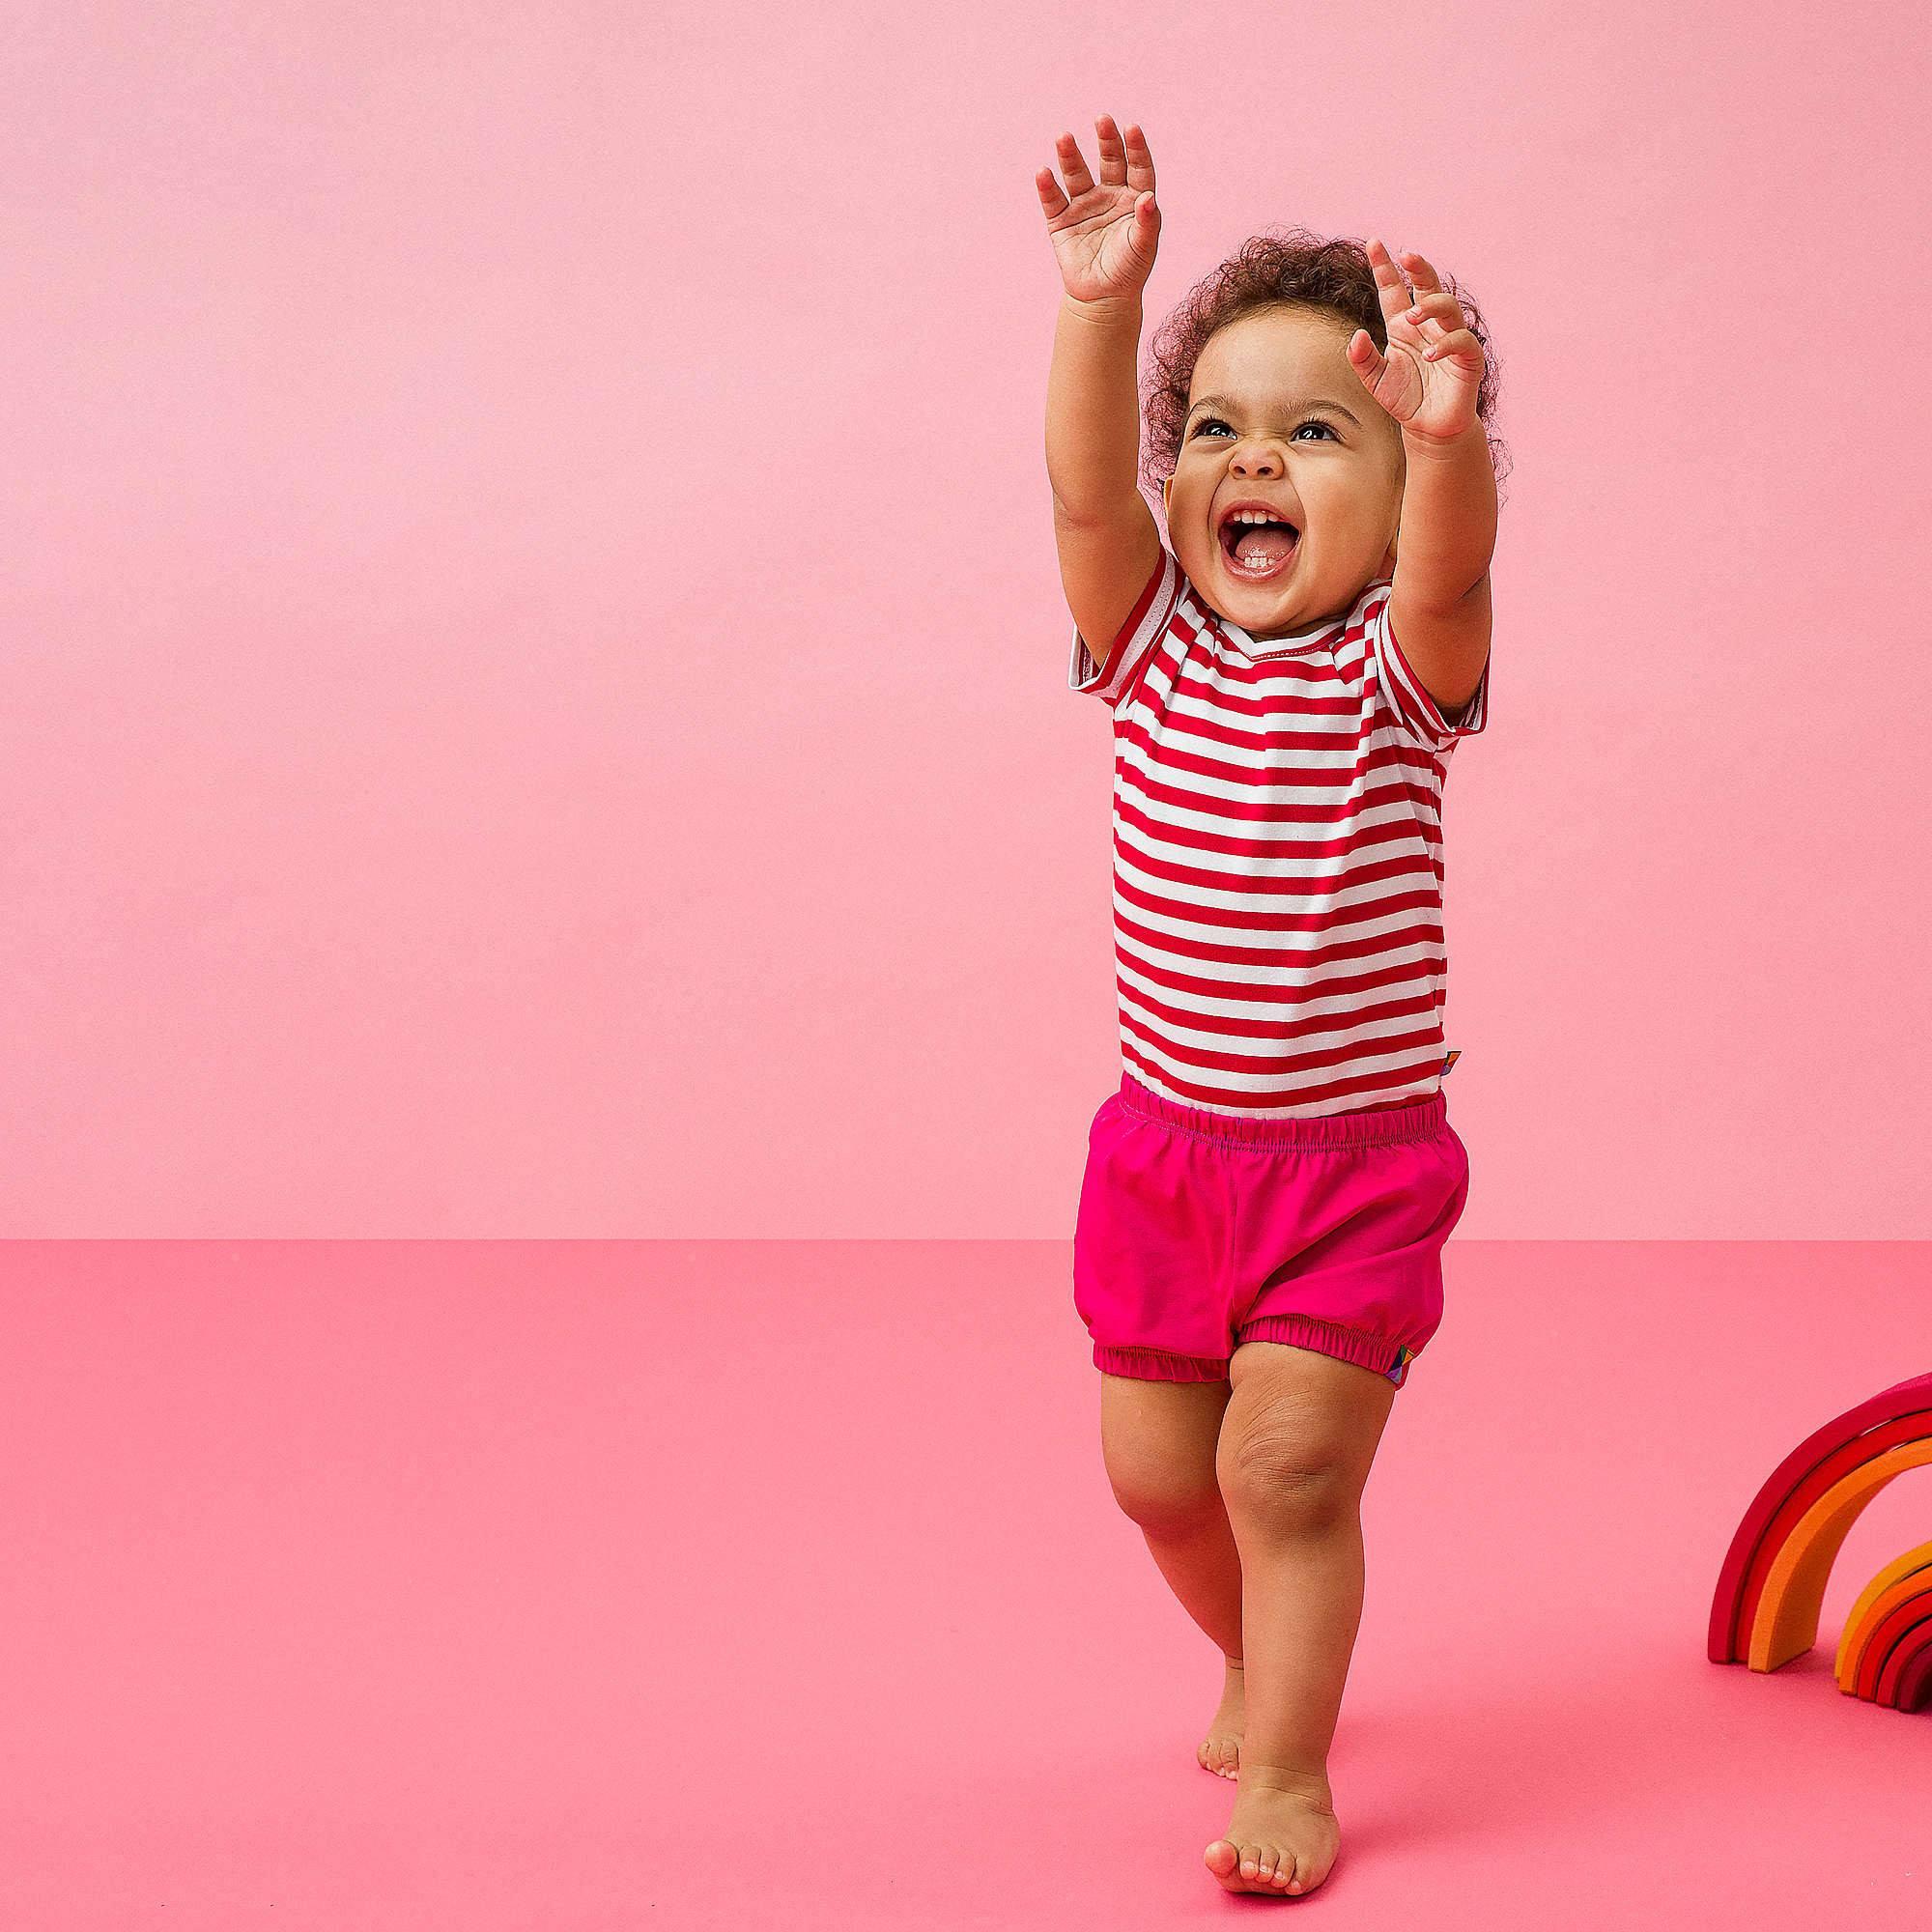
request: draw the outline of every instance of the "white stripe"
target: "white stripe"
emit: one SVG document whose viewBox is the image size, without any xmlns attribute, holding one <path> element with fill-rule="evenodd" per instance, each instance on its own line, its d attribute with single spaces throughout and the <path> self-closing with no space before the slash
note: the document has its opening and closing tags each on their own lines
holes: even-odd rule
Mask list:
<svg viewBox="0 0 1932 1932">
<path fill-rule="evenodd" d="M 1410 1043 L 1401 1048 L 1390 1045 L 1381 1057 L 1384 1065 L 1415 1055 L 1414 1035 L 1427 1028 L 1427 1016 L 1414 1014 L 1389 1016 L 1317 1033 L 1299 1034 L 1291 1038 L 1264 1040 L 1173 1027 L 1126 1003 L 1121 1008 L 1135 1042 L 1150 1041 L 1162 1065 L 1206 1065 L 1187 1060 L 1186 1049 L 1194 1046 L 1211 1054 L 1236 1056 L 1258 1063 L 1254 1069 L 1213 1068 L 1213 1078 L 1230 1080 L 1258 1078 L 1267 1064 L 1315 1054 L 1340 1058 L 1340 1049 L 1368 1047 L 1370 1053 L 1347 1052 L 1350 1071 L 1364 1070 L 1362 1064 L 1378 1046 L 1404 1037 Z M 1292 1078 L 1306 1082 L 1312 1069 L 1301 1068 Z"/>
<path fill-rule="evenodd" d="M 1116 899 L 1117 914 L 1154 930 L 1156 938 L 1147 943 L 1117 928 L 1117 965 L 1123 971 L 1130 962 L 1174 976 L 1214 980 L 1227 987 L 1318 983 L 1321 978 L 1373 974 L 1397 964 L 1416 964 L 1418 980 L 1424 976 L 1413 951 L 1447 953 L 1441 923 L 1424 912 L 1364 920 L 1295 937 L 1308 943 L 1292 949 L 1276 944 L 1255 945 L 1253 934 L 1244 941 L 1208 927 L 1177 930 L 1175 921 L 1147 921 Z M 1160 945 L 1161 937 L 1245 950 L 1265 955 L 1255 963 L 1236 960 L 1208 960 Z M 1315 952 L 1340 942 L 1365 942 L 1377 939 L 1389 940 L 1384 948 L 1349 954 L 1345 964 L 1330 960 L 1294 961 L 1293 952 Z M 1176 1004 L 1194 1005 L 1198 996 L 1179 992 L 1161 995 Z"/>
<path fill-rule="evenodd" d="M 1134 968 L 1125 960 L 1117 961 L 1117 974 L 1143 1000 L 1181 1009 L 1195 1020 L 1228 1019 L 1250 1020 L 1267 1009 L 1277 1007 L 1282 1018 L 1326 1017 L 1354 1010 L 1369 997 L 1378 1002 L 1416 996 L 1428 991 L 1436 975 L 1422 967 L 1422 958 L 1443 949 L 1421 941 L 1389 950 L 1386 953 L 1329 963 L 1292 984 L 1257 981 L 1259 999 L 1206 995 L 1174 988 Z M 1385 970 L 1391 964 L 1416 965 L 1417 973 L 1366 993 L 1358 989 L 1324 995 L 1318 990 L 1324 980 L 1351 978 L 1360 973 Z"/>
<path fill-rule="evenodd" d="M 1293 1073 L 1271 1076 L 1230 1068 L 1204 1065 L 1161 1049 L 1159 1042 L 1123 1024 L 1123 1030 L 1144 1058 L 1155 1064 L 1176 1080 L 1192 1073 L 1196 1084 L 1219 1086 L 1258 1095 L 1294 1092 L 1309 1087 L 1333 1084 L 1339 1077 L 1351 1078 L 1415 1065 L 1419 1053 L 1415 1047 L 1350 1058 L 1344 1065 L 1303 1069 Z"/>
<path fill-rule="evenodd" d="M 1068 683 L 1077 692 L 1095 694 L 1111 704 L 1129 682 L 1140 658 L 1163 636 L 1174 613 L 1179 586 L 1178 564 L 1163 546 L 1159 582 L 1146 611 L 1129 638 L 1110 661 L 1104 683 L 1077 623 L 1073 626 Z"/>
<path fill-rule="evenodd" d="M 1116 854 L 1117 880 L 1139 888 L 1147 896 L 1182 901 L 1206 915 L 1216 910 L 1243 913 L 1287 915 L 1358 907 L 1435 885 L 1434 872 L 1421 868 L 1370 879 L 1346 879 L 1338 875 L 1333 889 L 1315 894 L 1292 895 L 1231 886 L 1213 888 L 1189 884 L 1183 889 L 1141 869 L 1124 854 Z M 1173 930 L 1183 930 L 1183 923 L 1132 904 L 1117 889 L 1115 905 L 1139 923 Z M 1252 934 L 1248 945 L 1280 945 L 1302 939 L 1319 940 L 1321 935 L 1285 931 Z M 1203 920 L 1199 925 L 1184 928 L 1203 932 L 1235 931 L 1224 923 Z M 1418 916 L 1412 908 L 1404 918 Z"/>
<path fill-rule="evenodd" d="M 1363 831 L 1411 827 L 1429 850 L 1440 849 L 1439 820 L 1419 818 L 1407 798 L 1392 799 L 1326 820 L 1260 820 L 1237 818 L 1156 800 L 1122 780 L 1117 795 L 1129 801 L 1157 825 L 1253 841 L 1272 839 L 1285 849 L 1278 855 L 1241 855 L 1209 851 L 1178 842 L 1159 841 L 1125 813 L 1118 815 L 1117 830 L 1123 842 L 1146 853 L 1159 852 L 1200 869 L 1250 866 L 1258 856 L 1264 864 L 1279 865 L 1297 856 L 1292 849 L 1296 843 L 1317 843 L 1347 838 Z M 1351 863 L 1353 854 L 1312 861 L 1331 867 Z M 1337 800 L 1337 793 L 1310 802 L 1319 804 Z"/>
</svg>

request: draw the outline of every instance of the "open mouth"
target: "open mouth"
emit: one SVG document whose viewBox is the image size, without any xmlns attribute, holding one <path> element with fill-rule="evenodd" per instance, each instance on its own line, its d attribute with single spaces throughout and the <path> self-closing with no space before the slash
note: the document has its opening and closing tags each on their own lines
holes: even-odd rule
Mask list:
<svg viewBox="0 0 1932 1932">
<path fill-rule="evenodd" d="M 1232 519 L 1221 526 L 1219 540 L 1224 561 L 1231 575 L 1241 581 L 1259 582 L 1278 577 L 1287 571 L 1300 549 L 1300 532 L 1294 526 L 1283 521 L 1249 523 Z"/>
</svg>

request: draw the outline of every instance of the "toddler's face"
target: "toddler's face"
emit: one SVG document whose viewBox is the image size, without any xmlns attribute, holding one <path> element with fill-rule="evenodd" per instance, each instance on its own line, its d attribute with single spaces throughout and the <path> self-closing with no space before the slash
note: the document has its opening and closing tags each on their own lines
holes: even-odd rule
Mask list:
<svg viewBox="0 0 1932 1932">
<path fill-rule="evenodd" d="M 1344 354 L 1353 327 L 1327 313 L 1285 307 L 1250 314 L 1217 331 L 1202 350 L 1192 374 L 1187 419 L 1174 473 L 1164 487 L 1170 543 L 1178 561 L 1214 611 L 1258 639 L 1279 637 L 1346 613 L 1366 584 L 1392 570 L 1406 465 L 1399 424 L 1372 397 Z M 1296 529 L 1287 563 L 1264 577 L 1241 572 L 1221 533 L 1228 507 L 1246 499 L 1258 500 Z"/>
</svg>

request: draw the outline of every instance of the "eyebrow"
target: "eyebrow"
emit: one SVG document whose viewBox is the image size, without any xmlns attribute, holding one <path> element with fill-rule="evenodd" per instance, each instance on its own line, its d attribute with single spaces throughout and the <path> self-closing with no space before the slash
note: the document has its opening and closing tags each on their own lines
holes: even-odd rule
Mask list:
<svg viewBox="0 0 1932 1932">
<path fill-rule="evenodd" d="M 1308 400 L 1297 406 L 1299 411 L 1325 411 L 1341 415 L 1358 427 L 1361 421 L 1353 412 L 1338 402 L 1317 398 Z M 1198 411 L 1211 407 L 1232 412 L 1238 407 L 1229 398 L 1214 393 L 1200 398 L 1188 412 L 1188 421 Z"/>
</svg>

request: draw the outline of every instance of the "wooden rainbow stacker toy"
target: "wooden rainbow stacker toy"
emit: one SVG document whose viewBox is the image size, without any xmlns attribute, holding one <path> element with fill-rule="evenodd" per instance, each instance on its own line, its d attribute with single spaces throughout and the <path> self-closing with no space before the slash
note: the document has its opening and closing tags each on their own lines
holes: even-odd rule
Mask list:
<svg viewBox="0 0 1932 1932">
<path fill-rule="evenodd" d="M 1791 1451 L 1763 1485 L 1732 1538 L 1715 1591 L 1706 1650 L 1714 1663 L 1744 1662 L 1753 1671 L 1773 1671 L 1813 1646 L 1829 1574 L 1849 1530 L 1871 1498 L 1905 1469 L 1932 1463 L 1932 1373 L 1897 1383 L 1833 1419 Z M 1932 1701 L 1932 1544 L 1927 1542 L 1885 1566 L 1864 1588 L 1846 1621 L 1833 1664 L 1835 1681 L 1848 1693 L 1909 1713 Z"/>
</svg>

